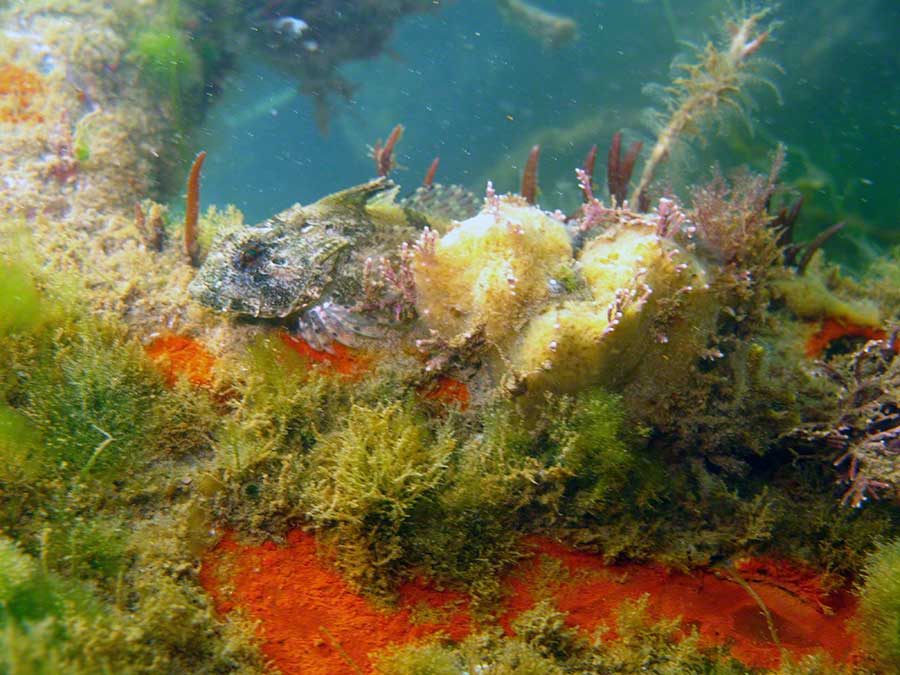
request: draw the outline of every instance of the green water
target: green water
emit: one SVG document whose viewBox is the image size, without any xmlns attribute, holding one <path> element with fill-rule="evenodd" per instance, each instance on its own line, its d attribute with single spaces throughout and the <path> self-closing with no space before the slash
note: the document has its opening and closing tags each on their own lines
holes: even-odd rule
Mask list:
<svg viewBox="0 0 900 675">
<path fill-rule="evenodd" d="M 617 128 L 650 146 L 654 135 L 644 122 L 646 108 L 660 103 L 644 92 L 645 84 L 668 82 L 672 58 L 685 51 L 683 41 L 701 42 L 715 33 L 727 3 L 693 0 L 683 2 L 544 0 L 542 8 L 573 17 L 580 27 L 577 41 L 553 50 L 544 48 L 518 27 L 502 20 L 492 1 L 459 0 L 428 14 L 401 19 L 385 55 L 347 65 L 342 72 L 356 87 L 352 100 L 336 106 L 327 138 L 317 131 L 310 100 L 296 92 L 296 82 L 249 53 L 230 76 L 194 142 L 210 152 L 204 182 L 204 203 L 236 203 L 251 221 L 262 219 L 296 201 L 309 202 L 324 194 L 371 177 L 375 171 L 365 149 L 399 122 L 407 127 L 399 152 L 398 182 L 414 188 L 434 156 L 442 158 L 438 181 L 460 183 L 479 193 L 490 178 L 500 190 L 514 190 L 530 143 L 553 138 L 541 161 L 541 205 L 569 210 L 578 203 L 573 169 L 580 164 L 591 143 L 599 143 L 602 155 Z M 786 2 L 776 10 L 777 28 L 760 53 L 778 66 L 763 72 L 779 89 L 781 100 L 765 85 L 754 89 L 753 131 L 739 121 L 709 134 L 710 144 L 693 142 L 687 158 L 674 167 L 676 189 L 705 178 L 716 161 L 726 169 L 746 162 L 763 171 L 774 146 L 781 141 L 789 148 L 785 179 L 807 198 L 799 227 L 801 240 L 840 219 L 850 224 L 839 240 L 829 245 L 834 258 L 856 265 L 900 241 L 897 228 L 900 139 L 900 49 L 900 5 L 893 0 Z"/>
</svg>

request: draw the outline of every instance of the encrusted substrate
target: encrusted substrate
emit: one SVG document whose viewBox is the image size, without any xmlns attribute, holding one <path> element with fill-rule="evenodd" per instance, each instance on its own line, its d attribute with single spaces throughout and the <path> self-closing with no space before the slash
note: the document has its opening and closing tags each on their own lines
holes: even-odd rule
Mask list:
<svg viewBox="0 0 900 675">
<path fill-rule="evenodd" d="M 13 232 L 25 233 L 39 264 L 61 275 L 71 287 L 82 289 L 79 298 L 104 314 L 124 320 L 136 335 L 145 337 L 166 330 L 198 330 L 204 313 L 193 310 L 184 290 L 193 272 L 171 241 L 160 251 L 155 250 L 136 218 L 136 204 L 150 210 L 146 199 L 154 194 L 160 168 L 180 164 L 176 122 L 171 99 L 157 95 L 142 77 L 133 42 L 135 27 L 148 21 L 165 3 L 100 3 L 84 2 L 15 2 L 0 13 L 0 66 L 35 84 L 9 93 L 0 89 L 0 109 L 11 96 L 26 97 L 28 116 L 0 117 L 0 226 L 8 240 Z"/>
</svg>

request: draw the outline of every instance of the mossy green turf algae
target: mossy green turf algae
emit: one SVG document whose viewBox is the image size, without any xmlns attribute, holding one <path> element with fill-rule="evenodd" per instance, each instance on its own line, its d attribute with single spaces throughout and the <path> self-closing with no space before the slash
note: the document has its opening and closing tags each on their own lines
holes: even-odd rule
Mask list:
<svg viewBox="0 0 900 675">
<path fill-rule="evenodd" d="M 197 590 L 176 581 L 166 567 L 176 562 L 177 554 L 164 564 L 140 548 L 147 542 L 133 530 L 155 527 L 178 465 L 188 455 L 193 463 L 208 444 L 204 434 L 215 418 L 209 407 L 183 390 L 170 391 L 139 346 L 118 329 L 63 305 L 54 289 L 27 267 L 3 262 L 0 283 L 9 288 L 11 281 L 36 293 L 21 293 L 13 302 L 29 311 L 13 313 L 19 320 L 5 323 L 0 339 L 5 356 L 0 372 L 3 398 L 0 413 L 0 526 L 5 534 L 2 543 L 0 618 L 3 626 L 0 663 L 6 672 L 30 673 L 150 672 L 155 665 L 194 662 L 201 653 L 216 661 L 208 648 L 217 632 Z M 171 525 L 159 524 L 169 534 L 157 537 L 155 545 L 178 538 Z M 197 628 L 179 636 L 177 625 L 188 617 Z M 177 655 L 184 640 L 196 640 L 188 654 Z"/>
<path fill-rule="evenodd" d="M 894 675 L 900 672 L 900 539 L 881 544 L 867 562 L 863 570 L 860 598 L 859 627 L 861 639 L 865 646 L 876 659 L 880 667 L 886 675 Z"/>
</svg>

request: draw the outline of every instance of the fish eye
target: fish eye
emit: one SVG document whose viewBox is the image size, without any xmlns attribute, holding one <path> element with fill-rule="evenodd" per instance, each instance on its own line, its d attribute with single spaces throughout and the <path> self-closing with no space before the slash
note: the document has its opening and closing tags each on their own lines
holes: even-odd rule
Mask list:
<svg viewBox="0 0 900 675">
<path fill-rule="evenodd" d="M 245 271 L 253 268 L 260 262 L 263 252 L 262 247 L 257 243 L 251 242 L 235 255 L 234 263 L 236 268 L 240 270 Z"/>
</svg>

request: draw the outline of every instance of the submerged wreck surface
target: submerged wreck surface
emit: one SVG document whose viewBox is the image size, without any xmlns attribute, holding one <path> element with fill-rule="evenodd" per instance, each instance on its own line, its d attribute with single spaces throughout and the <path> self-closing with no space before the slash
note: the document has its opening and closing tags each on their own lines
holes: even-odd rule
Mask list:
<svg viewBox="0 0 900 675">
<path fill-rule="evenodd" d="M 0 585 L 0 668 L 28 672 L 440 673 L 644 672 L 648 658 L 666 672 L 897 673 L 900 393 L 898 261 L 889 255 L 860 281 L 829 265 L 819 249 L 836 225 L 808 243 L 793 241 L 798 208 L 778 176 L 782 153 L 774 150 L 768 173 L 718 174 L 680 199 L 659 186 L 667 155 L 729 106 L 743 109 L 772 25 L 765 10 L 737 18 L 714 40 L 682 61 L 651 157 L 642 164 L 637 140 L 623 155 L 618 133 L 608 149 L 606 194 L 599 185 L 595 148 L 571 184 L 582 204 L 570 214 L 540 209 L 536 148 L 532 150 L 518 194 L 500 194 L 489 184 L 482 199 L 429 177 L 405 198 L 390 179 L 400 127 L 373 150 L 377 179 L 251 225 L 228 205 L 199 210 L 200 160 L 191 174 L 184 220 L 159 200 L 173 166 L 186 174 L 187 154 L 174 147 L 200 116 L 203 87 L 227 68 L 229 38 L 239 39 L 247 13 L 281 30 L 272 57 L 312 53 L 307 18 L 278 13 L 305 3 L 105 3 L 9 2 L 0 11 L 0 210 Z M 574 37 L 573 24 L 530 3 L 502 2 L 511 19 L 552 46 Z M 310 86 L 334 93 L 331 62 Z M 402 2 L 388 16 L 424 11 L 430 3 Z M 391 26 L 382 26 L 373 45 L 383 46 Z"/>
</svg>

